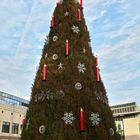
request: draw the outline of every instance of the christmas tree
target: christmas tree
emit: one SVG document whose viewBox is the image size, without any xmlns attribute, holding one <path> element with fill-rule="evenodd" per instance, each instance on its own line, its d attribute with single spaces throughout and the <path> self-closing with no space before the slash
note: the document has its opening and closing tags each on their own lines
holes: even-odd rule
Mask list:
<svg viewBox="0 0 140 140">
<path fill-rule="evenodd" d="M 93 55 L 90 44 L 90 39 L 85 22 L 83 12 L 82 0 L 79 2 L 72 0 L 62 0 L 57 3 L 56 9 L 53 14 L 51 22 L 51 29 L 49 34 L 46 38 L 40 63 L 32 90 L 31 99 L 26 117 L 23 124 L 23 130 L 21 140 L 117 140 L 117 135 L 115 131 L 115 127 L 114 122 L 111 111 L 108 104 L 108 100 L 104 86 L 99 73 L 98 62 L 98 58 Z"/>
</svg>

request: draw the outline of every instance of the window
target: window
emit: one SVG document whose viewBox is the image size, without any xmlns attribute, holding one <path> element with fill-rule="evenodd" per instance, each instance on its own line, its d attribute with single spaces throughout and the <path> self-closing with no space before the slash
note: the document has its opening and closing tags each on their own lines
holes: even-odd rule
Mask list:
<svg viewBox="0 0 140 140">
<path fill-rule="evenodd" d="M 2 128 L 2 132 L 5 133 L 9 133 L 10 126 L 10 122 L 7 122 L 3 121 Z"/>
<path fill-rule="evenodd" d="M 23 125 L 20 125 L 21 132 L 23 129 Z"/>
<path fill-rule="evenodd" d="M 118 129 L 120 132 L 121 128 L 121 125 L 119 123 L 118 125 Z"/>
<path fill-rule="evenodd" d="M 23 129 L 23 125 L 20 125 L 20 132 L 19 133 L 21 134 Z"/>
<path fill-rule="evenodd" d="M 18 132 L 19 124 L 15 123 L 13 123 L 12 126 L 12 134 L 18 134 Z"/>
</svg>

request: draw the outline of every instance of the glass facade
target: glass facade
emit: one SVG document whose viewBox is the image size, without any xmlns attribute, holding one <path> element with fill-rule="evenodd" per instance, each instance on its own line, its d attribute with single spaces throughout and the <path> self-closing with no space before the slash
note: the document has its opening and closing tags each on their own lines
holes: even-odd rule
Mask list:
<svg viewBox="0 0 140 140">
<path fill-rule="evenodd" d="M 5 133 L 9 133 L 10 127 L 10 122 L 7 122 L 3 121 L 2 128 L 2 132 Z"/>
<path fill-rule="evenodd" d="M 19 105 L 23 106 L 28 107 L 29 101 L 26 100 L 15 96 L 13 95 L 9 95 L 11 94 L 5 93 L 0 91 L 0 103 L 6 104 Z"/>
<path fill-rule="evenodd" d="M 111 111 L 112 109 L 113 114 L 121 114 L 128 113 L 132 113 L 137 111 L 137 106 L 135 102 L 133 102 L 131 103 L 125 104 L 113 106 L 111 106 Z"/>
</svg>

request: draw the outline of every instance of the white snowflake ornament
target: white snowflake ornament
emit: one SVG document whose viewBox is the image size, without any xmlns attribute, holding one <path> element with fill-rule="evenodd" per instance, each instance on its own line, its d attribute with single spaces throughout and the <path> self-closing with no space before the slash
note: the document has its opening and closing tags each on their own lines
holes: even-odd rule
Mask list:
<svg viewBox="0 0 140 140">
<path fill-rule="evenodd" d="M 65 94 L 63 90 L 58 90 L 60 91 L 57 91 L 55 95 L 55 99 L 60 99 L 64 98 Z"/>
<path fill-rule="evenodd" d="M 56 54 L 55 53 L 52 57 L 53 60 L 57 60 L 58 59 L 58 55 Z"/>
<path fill-rule="evenodd" d="M 47 37 L 46 35 L 45 41 L 45 45 L 49 44 L 49 40 L 50 40 L 48 35 Z"/>
<path fill-rule="evenodd" d="M 99 126 L 99 124 L 101 120 L 98 113 L 94 113 L 92 112 L 90 117 L 89 118 L 91 121 L 93 126 Z"/>
<path fill-rule="evenodd" d="M 58 36 L 53 36 L 53 40 L 55 43 L 58 39 Z"/>
<path fill-rule="evenodd" d="M 104 94 L 102 97 L 102 102 L 107 104 L 108 100 L 107 102 L 107 98 Z"/>
<path fill-rule="evenodd" d="M 82 73 L 84 73 L 86 69 L 85 66 L 86 65 L 79 62 L 77 67 L 79 72 Z"/>
<path fill-rule="evenodd" d="M 65 121 L 66 126 L 67 125 L 69 124 L 72 125 L 72 123 L 75 119 L 72 112 L 68 113 L 66 113 L 68 112 L 64 113 L 64 117 L 61 118 Z"/>
<path fill-rule="evenodd" d="M 78 26 L 73 25 L 72 28 L 73 32 L 78 34 L 80 31 Z"/>
<path fill-rule="evenodd" d="M 45 55 L 45 58 L 49 57 L 48 56 L 47 52 Z"/>
<path fill-rule="evenodd" d="M 66 17 L 69 16 L 69 12 L 67 10 L 64 14 Z"/>
<path fill-rule="evenodd" d="M 96 96 L 96 98 L 98 101 L 102 101 L 102 98 L 100 96 Z"/>
</svg>

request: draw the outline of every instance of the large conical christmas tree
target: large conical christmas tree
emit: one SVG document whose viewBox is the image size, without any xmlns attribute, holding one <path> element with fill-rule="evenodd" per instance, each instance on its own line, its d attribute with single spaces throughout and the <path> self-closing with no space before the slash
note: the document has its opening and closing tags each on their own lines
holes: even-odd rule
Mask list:
<svg viewBox="0 0 140 140">
<path fill-rule="evenodd" d="M 52 18 L 51 25 L 51 29 L 49 34 L 46 39 L 39 67 L 32 90 L 31 100 L 29 105 L 29 109 L 27 113 L 26 120 L 26 126 L 24 122 L 24 125 L 21 140 L 117 140 L 117 136 L 115 130 L 114 119 L 113 121 L 112 113 L 109 107 L 105 89 L 102 81 L 99 75 L 98 63 L 97 57 L 93 56 L 90 45 L 90 39 L 85 22 L 82 9 L 82 2 L 80 5 L 77 1 L 71 0 L 61 0 L 57 5 Z"/>
</svg>

